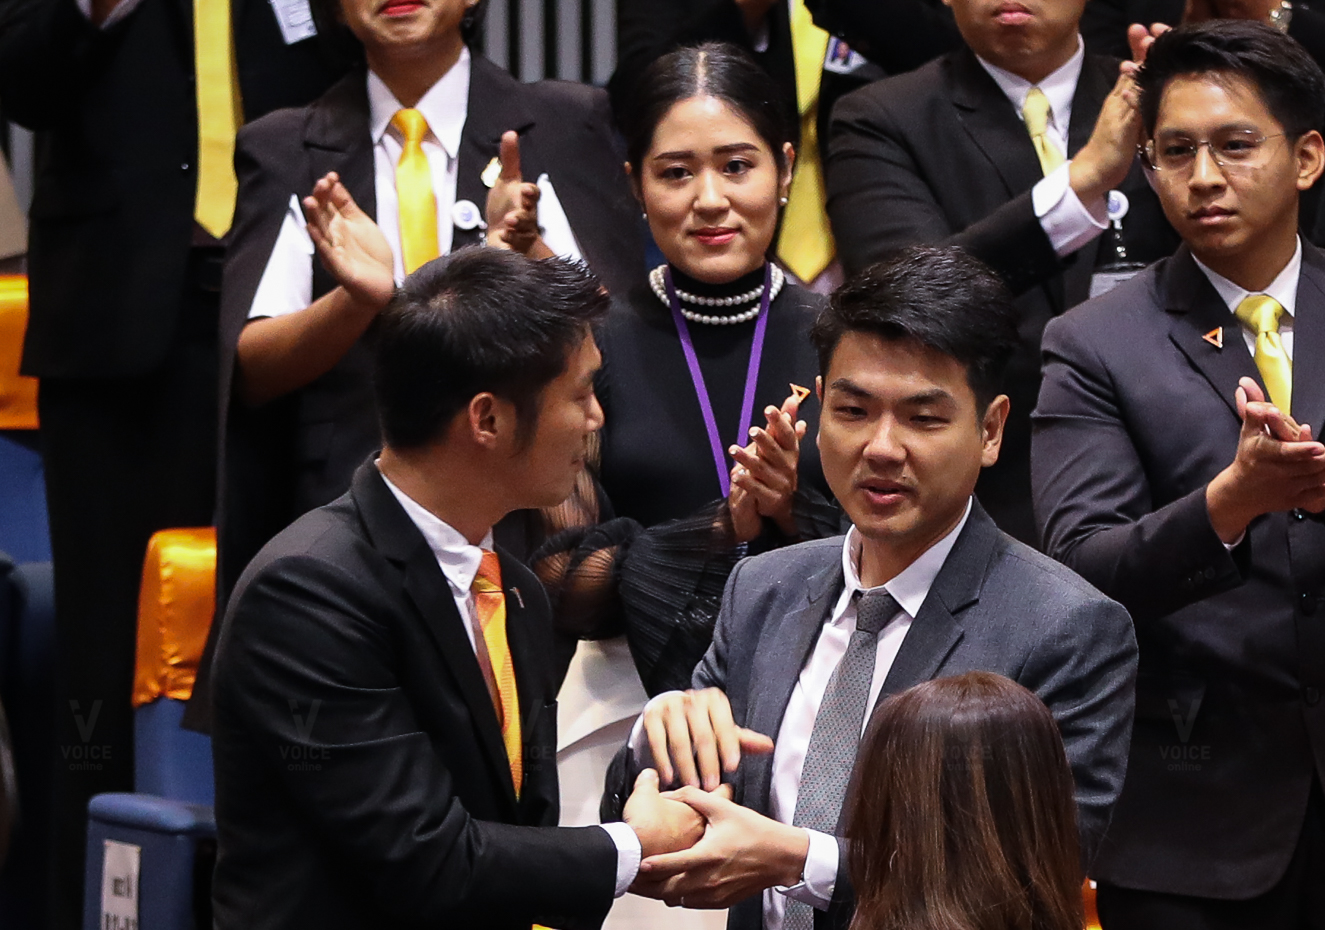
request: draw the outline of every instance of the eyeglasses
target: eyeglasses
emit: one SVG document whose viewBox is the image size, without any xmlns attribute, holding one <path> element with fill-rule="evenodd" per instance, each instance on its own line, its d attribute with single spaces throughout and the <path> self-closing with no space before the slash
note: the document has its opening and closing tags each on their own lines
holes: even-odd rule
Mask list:
<svg viewBox="0 0 1325 930">
<path fill-rule="evenodd" d="M 1143 151 L 1146 164 L 1153 170 L 1176 175 L 1190 173 L 1194 168 L 1199 149 L 1206 146 L 1215 164 L 1226 171 L 1243 172 L 1259 169 L 1267 162 L 1271 149 L 1265 143 L 1277 138 L 1285 138 L 1285 134 L 1260 135 L 1249 131 L 1230 131 L 1209 139 L 1199 141 L 1179 138 L 1159 143 L 1152 139 L 1145 144 Z"/>
</svg>

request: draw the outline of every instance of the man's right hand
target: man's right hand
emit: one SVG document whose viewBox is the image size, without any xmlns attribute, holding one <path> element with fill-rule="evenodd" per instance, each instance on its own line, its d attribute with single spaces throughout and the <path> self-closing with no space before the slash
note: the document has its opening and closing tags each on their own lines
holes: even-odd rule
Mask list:
<svg viewBox="0 0 1325 930">
<path fill-rule="evenodd" d="M 317 181 L 311 195 L 302 200 L 309 234 L 325 267 L 356 303 L 377 313 L 388 303 L 394 292 L 394 259 L 386 239 L 376 222 L 359 208 L 334 171 Z"/>
<path fill-rule="evenodd" d="M 1206 490 L 1207 505 L 1212 525 L 1222 541 L 1231 545 L 1243 535 L 1252 520 L 1263 514 L 1300 508 L 1315 513 L 1325 511 L 1325 444 L 1312 440 L 1309 426 L 1298 424 L 1272 404 L 1267 403 L 1259 385 L 1251 378 L 1242 378 L 1237 393 L 1237 404 L 1243 423 L 1234 461 L 1211 481 Z"/>
<path fill-rule="evenodd" d="M 634 789 L 623 810 L 623 819 L 635 832 L 641 844 L 642 858 L 688 849 L 702 838 L 705 828 L 705 820 L 694 808 L 678 800 L 666 798 L 660 794 L 658 773 L 653 769 L 644 769 L 637 778 Z"/>
<path fill-rule="evenodd" d="M 743 753 L 766 754 L 774 751 L 773 739 L 735 724 L 727 696 L 718 687 L 659 695 L 648 703 L 643 714 L 643 730 L 663 785 L 678 783 L 712 791 L 718 788 L 723 773 L 735 772 Z"/>
</svg>

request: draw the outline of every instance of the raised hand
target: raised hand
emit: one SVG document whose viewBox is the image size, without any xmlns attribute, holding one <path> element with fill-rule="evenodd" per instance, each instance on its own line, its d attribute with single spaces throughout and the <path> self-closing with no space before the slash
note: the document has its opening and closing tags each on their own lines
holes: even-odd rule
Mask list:
<svg viewBox="0 0 1325 930">
<path fill-rule="evenodd" d="M 1083 204 L 1098 202 L 1111 190 L 1119 186 L 1127 176 L 1142 138 L 1142 123 L 1138 109 L 1139 89 L 1133 76 L 1137 65 L 1132 62 L 1122 62 L 1116 84 L 1103 103 L 1089 140 L 1069 162 L 1069 178 L 1071 187 Z"/>
<path fill-rule="evenodd" d="M 309 233 L 325 267 L 356 303 L 379 310 L 385 306 L 394 292 L 394 260 L 389 246 L 377 223 L 359 208 L 334 171 L 317 181 L 311 194 L 302 201 Z"/>
<path fill-rule="evenodd" d="M 537 184 L 523 181 L 521 168 L 518 133 L 507 131 L 502 135 L 499 154 L 501 172 L 497 180 L 489 191 L 486 204 L 487 240 L 490 246 L 510 249 L 535 258 L 546 257 L 552 253 L 542 243 L 539 232 L 537 207 L 541 192 Z"/>
<path fill-rule="evenodd" d="M 1252 520 L 1263 514 L 1298 508 L 1317 513 L 1325 511 L 1325 444 L 1312 440 L 1310 426 L 1297 424 L 1274 405 L 1266 401 L 1260 387 L 1252 378 L 1242 378 L 1236 393 L 1237 407 L 1243 422 L 1234 461 L 1210 482 L 1206 491 L 1207 506 L 1213 528 L 1225 543 L 1232 544 L 1240 538 Z"/>
<path fill-rule="evenodd" d="M 635 832 L 640 841 L 643 857 L 669 853 L 689 848 L 701 838 L 704 832 L 704 818 L 692 807 L 676 799 L 660 794 L 658 774 L 654 769 L 644 769 L 637 778 L 634 789 L 623 810 L 623 819 Z"/>
<path fill-rule="evenodd" d="M 759 516 L 772 518 L 787 535 L 794 535 L 796 531 L 792 507 L 798 480 L 799 444 L 807 429 L 805 421 L 797 419 L 800 401 L 795 393 L 786 398 L 780 408 L 769 406 L 764 411 L 767 423 L 766 428 L 751 428 L 751 442 L 747 447 L 731 446 L 728 451 L 737 463 L 732 472 L 732 494 L 742 493 L 752 500 Z M 758 531 L 756 524 L 755 533 L 746 539 L 753 539 Z"/>
<path fill-rule="evenodd" d="M 677 782 L 711 791 L 718 787 L 723 773 L 736 771 L 743 753 L 766 754 L 773 751 L 773 741 L 767 736 L 737 725 L 733 719 L 727 696 L 719 688 L 660 694 L 647 704 L 643 713 L 642 727 L 655 765 L 664 786 Z"/>
<path fill-rule="evenodd" d="M 809 848 L 808 831 L 776 821 L 731 802 L 728 791 L 708 793 L 689 786 L 666 795 L 693 807 L 708 822 L 702 839 L 686 850 L 645 857 L 632 892 L 662 899 L 670 905 L 694 908 L 724 908 L 774 885 L 793 885 L 800 882 Z"/>
<path fill-rule="evenodd" d="M 1129 26 L 1127 32 L 1129 44 L 1132 54 L 1132 62 L 1123 64 L 1123 72 L 1134 75 L 1144 62 L 1151 46 L 1158 37 L 1173 27 L 1162 23 L 1153 23 L 1148 29 L 1145 25 L 1137 23 Z M 1200 3 L 1204 0 L 1189 0 L 1189 9 L 1192 3 Z"/>
</svg>

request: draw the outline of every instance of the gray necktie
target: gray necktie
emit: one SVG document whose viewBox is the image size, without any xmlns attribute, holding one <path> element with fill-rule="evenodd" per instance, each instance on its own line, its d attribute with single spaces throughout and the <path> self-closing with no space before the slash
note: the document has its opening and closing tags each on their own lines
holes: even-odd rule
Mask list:
<svg viewBox="0 0 1325 930">
<path fill-rule="evenodd" d="M 898 603 L 886 590 L 879 589 L 863 593 L 858 600 L 856 626 L 845 653 L 831 676 L 813 726 L 800 780 L 793 825 L 831 834 L 836 830 L 859 743 L 876 662 L 878 633 L 900 610 Z M 787 898 L 783 930 L 813 930 L 814 907 Z"/>
</svg>

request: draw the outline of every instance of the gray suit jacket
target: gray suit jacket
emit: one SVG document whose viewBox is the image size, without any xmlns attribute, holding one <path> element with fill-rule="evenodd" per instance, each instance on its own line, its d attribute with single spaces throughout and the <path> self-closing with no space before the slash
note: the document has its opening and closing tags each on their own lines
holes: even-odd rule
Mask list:
<svg viewBox="0 0 1325 930">
<path fill-rule="evenodd" d="M 1071 571 L 1002 533 L 977 502 L 905 639 L 881 689 L 879 700 L 927 680 L 981 669 L 1005 675 L 1038 694 L 1060 726 L 1076 785 L 1084 863 L 1092 860 L 1123 782 L 1133 710 L 1137 649 L 1129 614 Z M 719 687 L 727 693 L 736 723 L 776 738 L 791 691 L 843 586 L 841 536 L 780 549 L 741 562 L 728 580 L 712 646 L 694 673 L 693 688 Z M 732 780 L 736 799 L 746 807 L 768 813 L 772 755 L 746 757 Z M 853 900 L 842 842 L 839 875 L 832 907 L 816 915 L 817 927 L 847 926 Z M 633 761 L 625 750 L 609 772 L 605 814 L 633 781 Z M 731 908 L 731 930 L 756 930 L 762 926 L 761 899 L 757 895 Z"/>
</svg>

